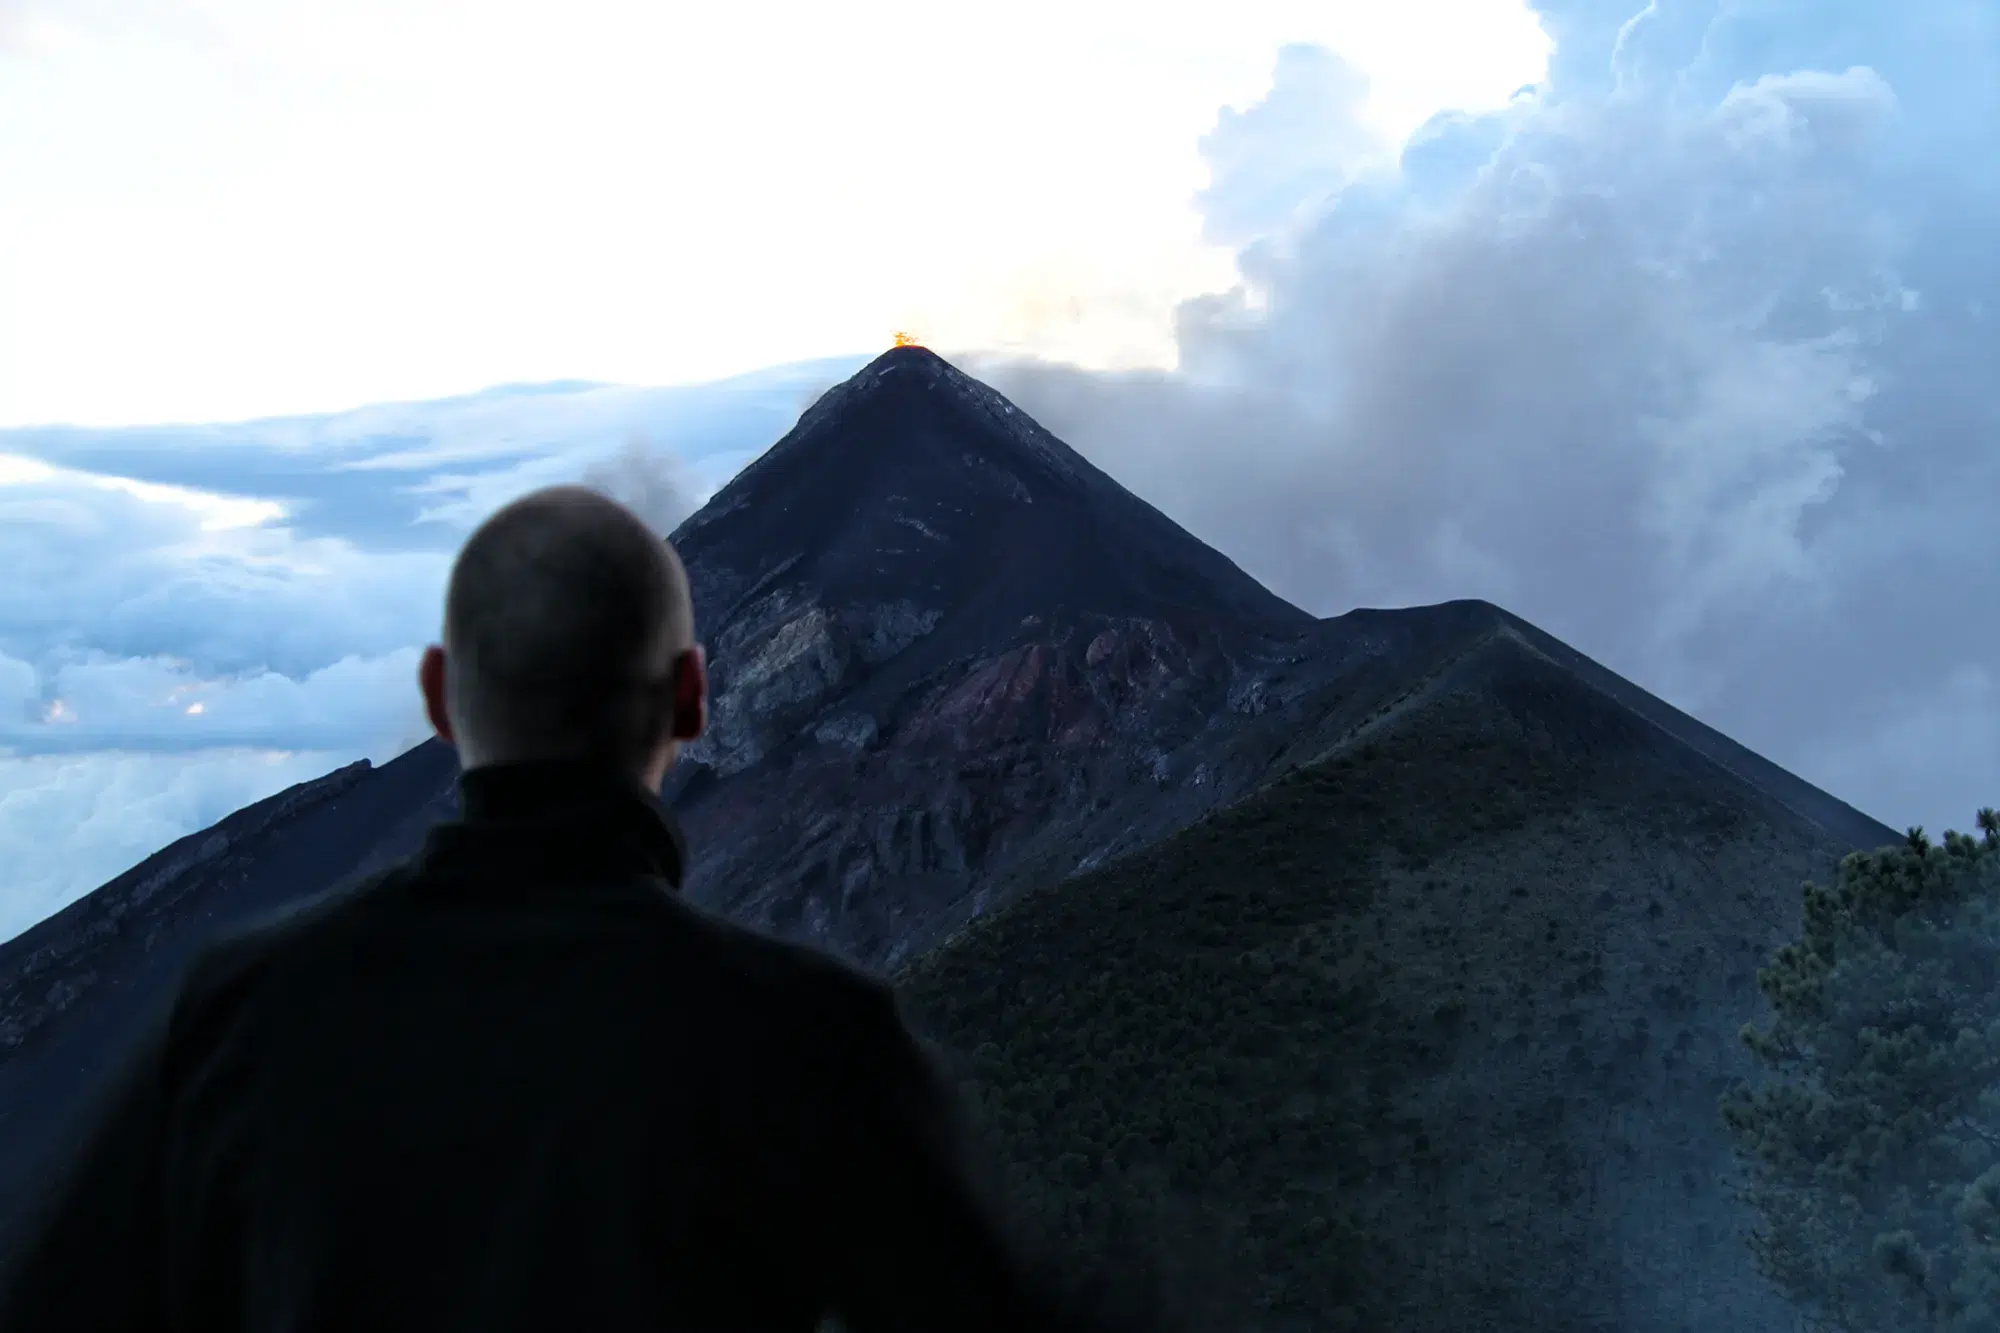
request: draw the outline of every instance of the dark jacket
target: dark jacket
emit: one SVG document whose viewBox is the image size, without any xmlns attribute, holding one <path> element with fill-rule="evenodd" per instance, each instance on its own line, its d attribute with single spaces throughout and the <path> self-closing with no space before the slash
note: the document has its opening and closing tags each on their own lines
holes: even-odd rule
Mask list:
<svg viewBox="0 0 2000 1333">
<path fill-rule="evenodd" d="M 674 817 L 643 787 L 574 765 L 525 763 L 465 774 L 462 821 L 439 826 L 416 858 L 371 882 L 212 948 L 190 972 L 157 1039 L 143 1047 L 15 1263 L 0 1309 L 4 1333 L 179 1331 L 202 1333 L 501 1333 L 508 1330 L 808 1330 L 833 1315 L 853 1330 L 1055 1330 L 1067 1323 L 1033 1286 L 964 1166 L 952 1103 L 881 983 L 825 956 L 727 925 L 679 898 L 684 846 Z"/>
</svg>

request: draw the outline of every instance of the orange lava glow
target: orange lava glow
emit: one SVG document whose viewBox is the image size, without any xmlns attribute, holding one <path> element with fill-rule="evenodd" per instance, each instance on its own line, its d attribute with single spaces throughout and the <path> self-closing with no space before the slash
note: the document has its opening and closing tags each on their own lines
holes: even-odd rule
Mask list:
<svg viewBox="0 0 2000 1333">
<path fill-rule="evenodd" d="M 916 346 L 921 346 L 915 334 L 899 331 L 894 334 L 894 343 L 895 347 Z"/>
</svg>

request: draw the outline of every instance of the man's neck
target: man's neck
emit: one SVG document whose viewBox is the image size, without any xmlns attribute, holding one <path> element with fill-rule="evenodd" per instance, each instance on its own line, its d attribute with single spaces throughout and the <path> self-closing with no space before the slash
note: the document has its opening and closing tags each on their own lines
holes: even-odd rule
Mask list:
<svg viewBox="0 0 2000 1333">
<path fill-rule="evenodd" d="M 634 868 L 648 868 L 679 886 L 686 853 L 678 823 L 661 800 L 624 766 L 574 757 L 553 757 L 478 765 L 462 772 L 458 783 L 461 820 L 433 831 L 440 847 L 491 858 L 502 844 L 515 849 L 507 854 L 532 860 L 555 847 L 561 856 L 608 864 L 624 856 Z"/>
<path fill-rule="evenodd" d="M 535 769 L 540 770 L 560 769 L 604 779 L 638 785 L 657 795 L 672 757 L 653 766 L 637 767 L 579 752 L 561 752 L 503 757 L 468 758 L 461 752 L 461 776 L 497 770 Z"/>
</svg>

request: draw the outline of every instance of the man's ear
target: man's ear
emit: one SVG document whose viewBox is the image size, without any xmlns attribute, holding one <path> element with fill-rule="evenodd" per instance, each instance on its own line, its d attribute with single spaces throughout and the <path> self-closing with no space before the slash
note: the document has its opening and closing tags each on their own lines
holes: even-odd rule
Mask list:
<svg viewBox="0 0 2000 1333">
<path fill-rule="evenodd" d="M 456 745 L 446 702 L 445 680 L 446 674 L 446 659 L 444 649 L 438 645 L 431 645 L 425 651 L 420 661 L 418 677 L 427 717 L 438 737 L 446 743 Z"/>
<path fill-rule="evenodd" d="M 696 643 L 681 654 L 674 666 L 672 710 L 672 739 L 679 741 L 693 741 L 705 734 L 708 718 L 708 680 L 703 646 Z"/>
</svg>

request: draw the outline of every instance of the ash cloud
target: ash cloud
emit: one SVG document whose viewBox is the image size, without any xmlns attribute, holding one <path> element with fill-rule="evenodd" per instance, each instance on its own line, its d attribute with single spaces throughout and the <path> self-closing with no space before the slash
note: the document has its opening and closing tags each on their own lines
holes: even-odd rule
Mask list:
<svg viewBox="0 0 2000 1333">
<path fill-rule="evenodd" d="M 582 483 L 624 504 L 644 520 L 663 539 L 698 508 L 684 464 L 676 454 L 656 447 L 642 435 L 633 435 L 617 452 L 587 467 L 583 475 Z"/>
<path fill-rule="evenodd" d="M 1206 143 L 1214 181 L 1203 200 L 1212 235 L 1237 246 L 1240 285 L 1180 309 L 1178 373 L 1106 374 L 1021 362 L 970 365 L 1054 430 L 1281 593 L 1318 614 L 1477 595 L 1501 603 L 1888 823 L 1964 828 L 1979 805 L 2000 802 L 2000 625 L 1990 608 L 2000 557 L 1993 511 L 2000 484 L 2000 251 L 2000 162 L 1981 141 L 2000 120 L 2000 17 L 1992 5 L 1946 1 L 1898 9 L 1857 3 L 1549 4 L 1542 17 L 1557 44 L 1548 81 L 1493 115 L 1439 117 L 1388 171 L 1356 164 L 1358 76 L 1326 52 L 1287 51 L 1263 104 L 1224 116 Z"/>
</svg>

